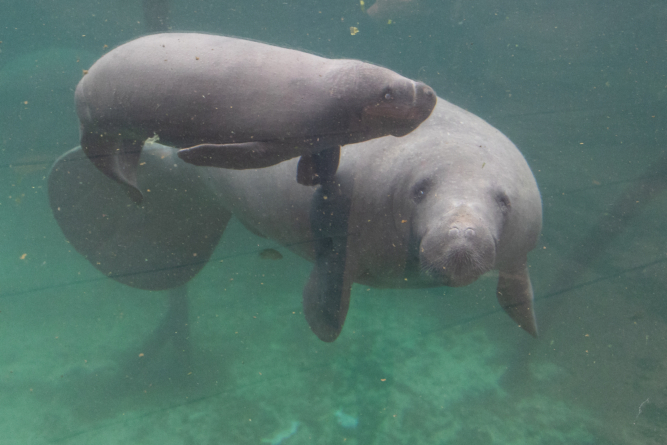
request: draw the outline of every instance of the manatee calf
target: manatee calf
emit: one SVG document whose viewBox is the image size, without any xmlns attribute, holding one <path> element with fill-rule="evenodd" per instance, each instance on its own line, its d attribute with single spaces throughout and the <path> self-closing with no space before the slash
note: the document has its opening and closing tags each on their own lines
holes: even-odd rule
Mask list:
<svg viewBox="0 0 667 445">
<path fill-rule="evenodd" d="M 298 182 L 308 185 L 319 183 L 321 177 L 331 177 L 337 169 L 340 146 L 389 135 L 404 136 L 416 128 L 430 115 L 437 98 L 430 87 L 403 77 L 388 69 L 355 60 L 333 60 L 298 51 L 230 37 L 191 33 L 166 33 L 146 36 L 119 46 L 98 60 L 78 84 L 75 94 L 77 112 L 81 126 L 81 145 L 88 158 L 107 176 L 127 186 L 133 200 L 140 203 L 142 194 L 137 185 L 137 167 L 144 140 L 157 135 L 161 143 L 179 148 L 188 148 L 179 153 L 180 158 L 195 165 L 239 169 L 264 168 L 295 157 L 301 157 L 297 173 Z"/>
<path fill-rule="evenodd" d="M 527 266 L 527 253 L 535 246 L 541 229 L 542 214 L 540 194 L 530 169 L 520 152 L 504 135 L 483 120 L 439 98 L 432 116 L 415 131 L 402 138 L 382 137 L 343 149 L 337 174 L 318 187 L 303 187 L 290 179 L 296 160 L 259 170 L 231 170 L 193 167 L 180 161 L 173 150 L 156 144 L 147 144 L 139 170 L 138 185 L 149 190 L 142 206 L 133 206 L 120 185 L 98 173 L 79 148 L 69 152 L 56 163 L 49 176 L 49 195 L 54 215 L 73 246 L 106 275 L 140 288 L 162 288 L 181 285 L 194 276 L 210 255 L 232 213 L 252 232 L 273 239 L 315 264 L 303 292 L 304 313 L 312 330 L 324 341 L 333 341 L 341 331 L 349 304 L 352 283 L 389 288 L 466 286 L 490 270 L 499 270 L 497 297 L 501 307 L 528 333 L 537 335 L 532 289 Z"/>
</svg>

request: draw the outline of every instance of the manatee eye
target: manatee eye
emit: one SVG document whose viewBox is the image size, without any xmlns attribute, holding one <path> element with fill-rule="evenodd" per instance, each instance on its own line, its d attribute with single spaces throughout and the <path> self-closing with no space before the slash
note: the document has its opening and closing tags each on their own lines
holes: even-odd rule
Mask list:
<svg viewBox="0 0 667 445">
<path fill-rule="evenodd" d="M 394 97 L 393 96 L 391 88 L 387 87 L 383 92 L 383 96 L 384 100 L 389 101 L 393 100 Z"/>
<path fill-rule="evenodd" d="M 511 203 L 509 198 L 505 192 L 503 191 L 499 191 L 496 195 L 496 200 L 499 206 L 502 213 L 505 214 L 509 213 L 511 209 Z"/>
<path fill-rule="evenodd" d="M 421 203 L 425 198 L 429 192 L 432 187 L 433 183 L 431 179 L 426 178 L 417 183 L 411 190 L 411 197 L 413 201 L 417 204 Z"/>
</svg>

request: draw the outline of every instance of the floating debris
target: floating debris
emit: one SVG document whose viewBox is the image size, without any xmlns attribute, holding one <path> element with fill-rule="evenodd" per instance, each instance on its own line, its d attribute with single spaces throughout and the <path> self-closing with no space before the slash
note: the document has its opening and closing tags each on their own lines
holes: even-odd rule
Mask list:
<svg viewBox="0 0 667 445">
<path fill-rule="evenodd" d="M 158 133 L 154 133 L 154 136 L 152 137 L 147 138 L 144 144 L 156 143 L 157 142 L 160 140 L 158 135 L 156 134 Z"/>
</svg>

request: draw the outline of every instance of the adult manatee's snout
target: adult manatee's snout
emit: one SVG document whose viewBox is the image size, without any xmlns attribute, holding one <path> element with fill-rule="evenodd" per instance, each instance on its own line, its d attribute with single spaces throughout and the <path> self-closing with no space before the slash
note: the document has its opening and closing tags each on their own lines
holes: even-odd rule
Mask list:
<svg viewBox="0 0 667 445">
<path fill-rule="evenodd" d="M 405 136 L 414 130 L 429 117 L 435 106 L 437 97 L 433 89 L 427 85 L 421 82 L 402 79 L 402 83 L 392 85 L 386 89 L 382 102 L 364 107 L 364 120 L 367 127 L 380 126 L 385 128 L 388 134 L 398 137 Z M 407 81 L 411 85 L 404 85 Z M 375 125 L 370 123 L 376 121 Z"/>
<path fill-rule="evenodd" d="M 446 285 L 455 287 L 468 285 L 485 273 L 494 268 L 496 255 L 496 245 L 494 237 L 483 220 L 466 211 L 461 211 L 441 225 L 429 231 L 422 239 L 420 247 L 420 263 L 423 271 L 430 276 Z"/>
</svg>

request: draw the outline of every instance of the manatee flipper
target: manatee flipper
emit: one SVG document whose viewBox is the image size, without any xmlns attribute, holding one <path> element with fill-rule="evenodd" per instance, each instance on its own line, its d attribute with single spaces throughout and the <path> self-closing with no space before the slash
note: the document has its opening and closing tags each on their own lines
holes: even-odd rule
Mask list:
<svg viewBox="0 0 667 445">
<path fill-rule="evenodd" d="M 333 180 L 339 164 L 341 146 L 335 146 L 327 148 L 315 153 L 307 153 L 301 156 L 297 168 L 297 182 L 302 185 L 311 186 Z"/>
<path fill-rule="evenodd" d="M 328 256 L 318 256 L 313 269 L 303 291 L 303 306 L 306 319 L 311 329 L 322 341 L 333 342 L 341 332 L 349 306 L 351 284 L 344 284 L 344 255 L 340 255 L 340 251 Z"/>
<path fill-rule="evenodd" d="M 254 142 L 223 144 L 203 144 L 179 150 L 178 157 L 188 163 L 199 166 L 206 166 L 242 170 L 268 167 L 300 155 L 300 150 L 290 143 L 282 142 L 259 141 Z"/>
<path fill-rule="evenodd" d="M 141 203 L 143 196 L 137 184 L 137 171 L 143 143 L 132 139 L 123 139 L 105 134 L 87 132 L 82 130 L 81 135 L 81 146 L 86 155 L 95 166 L 108 177 L 124 185 L 126 194 L 137 204 Z"/>
<path fill-rule="evenodd" d="M 500 305 L 511 318 L 521 327 L 533 336 L 538 337 L 537 325 L 533 305 L 533 292 L 528 270 L 527 264 L 525 264 L 513 270 L 500 270 L 497 288 L 497 297 Z"/>
<path fill-rule="evenodd" d="M 333 342 L 341 332 L 348 311 L 352 281 L 347 272 L 347 236 L 348 220 L 351 202 L 349 198 L 342 193 L 341 189 L 334 180 L 323 182 L 313 196 L 310 214 L 310 224 L 315 246 L 315 264 L 303 292 L 303 306 L 306 319 L 313 332 L 324 342 Z"/>
<path fill-rule="evenodd" d="M 104 176 L 86 157 L 80 148 L 71 150 L 59 158 L 49 173 L 48 186 L 50 204 L 55 218 L 71 245 L 95 267 L 107 276 L 132 287 L 151 290 L 160 290 L 184 285 L 204 267 L 215 248 L 231 216 L 230 212 L 221 206 L 202 175 L 202 170 L 179 161 L 172 148 L 148 143 L 141 156 L 142 165 L 138 183 L 146 192 L 142 205 L 135 205 L 127 196 L 122 185 Z"/>
</svg>

